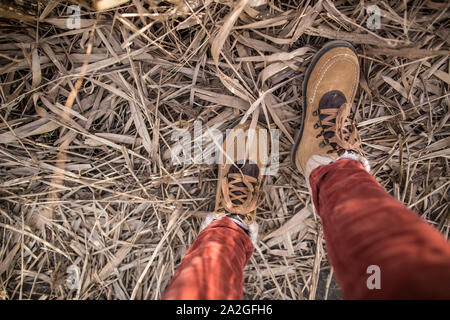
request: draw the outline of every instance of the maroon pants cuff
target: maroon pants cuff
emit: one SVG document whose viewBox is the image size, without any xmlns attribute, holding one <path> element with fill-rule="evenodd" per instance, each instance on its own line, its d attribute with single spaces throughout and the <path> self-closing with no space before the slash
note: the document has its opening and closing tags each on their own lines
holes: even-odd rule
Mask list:
<svg viewBox="0 0 450 320">
<path fill-rule="evenodd" d="M 370 298 L 393 299 L 423 298 L 428 299 L 450 299 L 450 245 L 442 235 L 413 212 L 389 195 L 370 174 L 365 171 L 360 163 L 354 160 L 343 159 L 328 165 L 319 167 L 312 172 L 309 179 L 313 195 L 313 201 L 322 221 L 328 255 L 345 298 L 355 299 Z M 375 277 L 379 270 L 379 284 Z"/>
<path fill-rule="evenodd" d="M 244 280 L 243 270 L 253 252 L 254 248 L 248 235 L 229 218 L 225 217 L 212 223 L 200 233 L 195 241 L 186 253 L 172 280 L 165 292 L 163 299 L 172 300 L 209 300 L 242 299 Z"/>
</svg>

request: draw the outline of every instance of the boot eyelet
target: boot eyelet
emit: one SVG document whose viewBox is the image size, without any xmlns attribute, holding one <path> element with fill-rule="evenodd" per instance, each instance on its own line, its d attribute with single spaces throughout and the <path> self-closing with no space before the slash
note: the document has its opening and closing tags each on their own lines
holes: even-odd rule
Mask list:
<svg viewBox="0 0 450 320">
<path fill-rule="evenodd" d="M 329 150 L 328 149 L 327 154 L 330 154 L 334 152 L 333 150 Z"/>
<path fill-rule="evenodd" d="M 321 148 L 325 147 L 326 145 L 326 143 L 322 141 L 319 146 Z"/>
<path fill-rule="evenodd" d="M 314 110 L 312 114 L 314 115 L 312 116 L 317 116 L 318 114 L 317 110 L 315 112 Z"/>
<path fill-rule="evenodd" d="M 317 123 L 315 124 L 314 125 L 314 129 L 318 129 L 319 128 L 319 124 Z"/>
</svg>

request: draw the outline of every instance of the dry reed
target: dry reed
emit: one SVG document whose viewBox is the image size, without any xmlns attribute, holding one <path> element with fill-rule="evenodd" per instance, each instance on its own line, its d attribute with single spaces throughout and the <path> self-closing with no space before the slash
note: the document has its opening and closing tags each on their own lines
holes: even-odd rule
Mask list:
<svg viewBox="0 0 450 320">
<path fill-rule="evenodd" d="M 313 209 L 304 178 L 291 168 L 289 153 L 301 116 L 303 75 L 314 52 L 330 39 L 348 40 L 356 47 L 360 58 L 362 75 L 353 111 L 362 137 L 363 147 L 378 181 L 395 197 L 413 209 L 448 238 L 449 228 L 449 88 L 450 82 L 449 67 L 449 2 L 388 0 L 377 3 L 382 14 L 380 29 L 367 29 L 367 1 L 157 1 L 143 0 L 121 1 L 119 6 L 107 5 L 101 13 L 91 1 L 9 1 L 0 4 L 0 299 L 159 299 L 183 255 L 196 236 L 203 217 L 213 209 L 217 170 L 214 165 L 199 164 L 173 165 L 169 153 L 175 144 L 170 135 L 180 127 L 193 132 L 193 121 L 202 120 L 204 129 L 213 127 L 224 131 L 231 123 L 243 117 L 260 118 L 268 127 L 280 129 L 280 169 L 277 175 L 268 177 L 264 186 L 267 196 L 259 215 L 260 241 L 245 271 L 246 283 L 244 290 L 246 299 L 323 299 L 340 297 L 326 253 L 320 221 Z M 81 22 L 79 30 L 67 28 L 68 4 L 81 3 Z M 78 269 L 81 286 L 71 289 L 67 284 L 68 273 Z M 87 53 L 92 30 L 92 51 Z"/>
</svg>

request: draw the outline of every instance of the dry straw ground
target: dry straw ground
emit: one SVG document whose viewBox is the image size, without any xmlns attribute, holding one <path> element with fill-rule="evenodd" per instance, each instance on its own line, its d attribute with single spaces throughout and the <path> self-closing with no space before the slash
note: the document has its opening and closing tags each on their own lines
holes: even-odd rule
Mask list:
<svg viewBox="0 0 450 320">
<path fill-rule="evenodd" d="M 363 141 L 363 147 L 378 181 L 395 197 L 417 212 L 447 237 L 449 232 L 449 84 L 450 1 L 388 0 L 377 2 L 382 16 L 380 30 L 369 30 L 366 25 L 368 1 L 169 1 L 131 0 L 102 12 L 92 10 L 90 1 L 9 1 L 0 6 L 0 299 L 159 299 L 183 255 L 196 236 L 203 217 L 213 208 L 216 185 L 216 166 L 203 164 L 174 166 L 170 159 L 171 135 L 178 127 L 193 131 L 193 121 L 202 120 L 204 129 L 212 127 L 222 130 L 241 117 L 260 118 L 268 127 L 280 129 L 280 171 L 267 179 L 264 188 L 267 195 L 258 218 L 261 230 L 259 243 L 245 271 L 245 299 L 322 299 L 339 297 L 327 257 L 320 221 L 313 210 L 304 178 L 292 168 L 288 155 L 301 117 L 302 94 L 301 89 L 305 69 L 318 48 L 331 39 L 345 39 L 356 47 L 360 58 L 362 77 L 353 109 Z M 67 5 L 81 3 L 81 29 L 67 28 Z M 81 285 L 71 290 L 65 280 L 78 269 Z"/>
</svg>

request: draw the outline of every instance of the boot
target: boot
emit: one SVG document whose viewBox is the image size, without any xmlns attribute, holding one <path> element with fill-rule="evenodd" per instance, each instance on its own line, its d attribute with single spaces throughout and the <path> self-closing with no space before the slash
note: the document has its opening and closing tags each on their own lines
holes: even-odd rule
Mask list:
<svg viewBox="0 0 450 320">
<path fill-rule="evenodd" d="M 258 124 L 256 128 L 252 139 L 249 131 L 251 121 L 249 120 L 242 124 L 238 124 L 228 133 L 222 146 L 221 155 L 221 162 L 219 165 L 215 209 L 216 219 L 225 215 L 229 216 L 248 225 L 252 224 L 255 220 L 257 208 L 262 201 L 262 192 L 260 189 L 263 178 L 263 170 L 267 165 L 269 150 L 268 135 L 262 136 L 260 130 L 265 130 Z"/>
<path fill-rule="evenodd" d="M 320 165 L 328 164 L 340 157 L 352 158 L 361 162 L 368 170 L 368 162 L 363 156 L 360 148 L 361 140 L 355 125 L 351 121 L 349 117 L 351 109 L 351 104 L 355 97 L 359 80 L 359 65 L 357 56 L 353 47 L 350 43 L 343 41 L 331 41 L 316 53 L 306 73 L 303 88 L 304 102 L 301 128 L 297 134 L 294 146 L 291 152 L 291 162 L 308 180 L 310 172 Z"/>
</svg>

